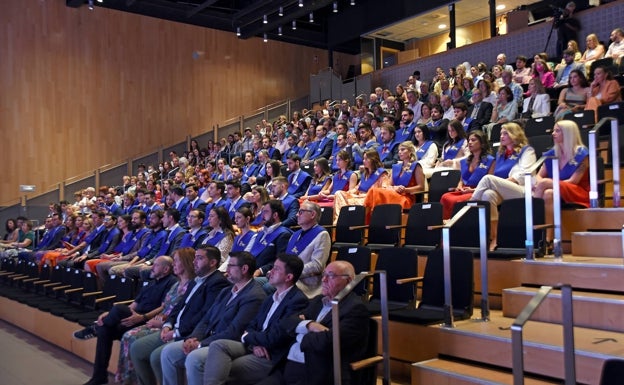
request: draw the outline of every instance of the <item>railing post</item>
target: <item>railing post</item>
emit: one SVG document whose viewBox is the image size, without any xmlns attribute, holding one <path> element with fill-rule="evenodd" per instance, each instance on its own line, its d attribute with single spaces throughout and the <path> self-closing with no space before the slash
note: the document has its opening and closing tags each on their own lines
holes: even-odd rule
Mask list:
<svg viewBox="0 0 624 385">
<path fill-rule="evenodd" d="M 443 242 L 443 261 L 444 283 L 444 296 L 445 300 L 444 311 L 444 322 L 443 326 L 449 328 L 453 328 L 454 324 L 452 300 L 451 269 L 450 262 L 450 228 L 445 226 L 442 230 Z"/>
<path fill-rule="evenodd" d="M 525 202 L 525 212 L 526 234 L 526 238 L 525 243 L 526 251 L 525 258 L 528 260 L 533 260 L 534 258 L 533 216 L 532 193 L 532 173 L 526 173 L 524 177 L 525 179 L 524 186 L 525 190 L 524 194 Z"/>
<path fill-rule="evenodd" d="M 479 214 L 480 251 L 480 259 L 481 281 L 481 321 L 489 321 L 489 298 L 488 275 L 488 268 L 487 251 L 488 243 L 486 232 L 486 206 L 478 206 Z"/>
<path fill-rule="evenodd" d="M 611 143 L 613 143 L 612 149 L 612 161 L 613 183 L 613 207 L 620 207 L 620 176 L 619 143 L 619 139 L 618 120 L 614 118 L 611 122 Z"/>
<path fill-rule="evenodd" d="M 594 128 L 593 130 L 589 131 L 589 171 L 590 187 L 589 196 L 590 208 L 599 208 L 599 197 L 597 183 L 597 156 L 596 147 L 597 149 L 596 140 L 597 132 Z"/>
<path fill-rule="evenodd" d="M 572 287 L 568 284 L 561 285 L 561 294 L 563 326 L 563 350 L 564 358 L 565 380 L 565 385 L 576 385 L 575 362 L 575 354 L 573 322 L 573 304 Z"/>
<path fill-rule="evenodd" d="M 561 212 L 560 189 L 559 162 L 559 158 L 553 158 L 552 161 L 553 197 L 553 217 L 554 227 L 553 250 L 555 259 L 559 260 L 562 258 L 561 235 Z"/>
</svg>

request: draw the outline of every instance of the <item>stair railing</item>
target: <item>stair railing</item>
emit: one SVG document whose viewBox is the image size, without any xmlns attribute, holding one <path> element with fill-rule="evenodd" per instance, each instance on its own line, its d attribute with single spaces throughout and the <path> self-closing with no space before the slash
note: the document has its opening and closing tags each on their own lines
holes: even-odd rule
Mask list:
<svg viewBox="0 0 624 385">
<path fill-rule="evenodd" d="M 525 170 L 524 178 L 525 198 L 525 207 L 526 239 L 525 244 L 526 248 L 526 252 L 525 256 L 527 260 L 533 260 L 535 247 L 533 233 L 533 203 L 532 198 L 533 176 L 537 169 L 548 159 L 552 159 L 553 199 L 553 217 L 554 229 L 553 248 L 555 259 L 562 259 L 561 236 L 561 210 L 560 197 L 559 174 L 558 158 L 554 156 L 543 156 L 530 167 Z"/>
<path fill-rule="evenodd" d="M 536 294 L 529 302 L 515 319 L 511 327 L 512 337 L 512 363 L 513 381 L 514 385 L 524 385 L 524 361 L 523 338 L 523 330 L 524 326 L 531 316 L 547 297 L 549 293 L 553 290 L 553 286 L 542 286 Z M 572 287 L 568 284 L 564 284 L 559 286 L 561 293 L 563 337 L 563 345 L 565 385 L 576 385 L 574 336 L 573 323 L 573 314 Z"/>
<path fill-rule="evenodd" d="M 597 156 L 598 150 L 603 150 L 606 148 L 597 148 L 597 138 L 603 125 L 610 124 L 611 132 L 610 139 L 613 144 L 612 149 L 611 159 L 613 175 L 613 207 L 620 207 L 620 171 L 619 140 L 618 119 L 611 117 L 607 117 L 600 120 L 589 133 L 588 141 L 589 151 L 590 183 L 590 191 L 589 193 L 590 207 L 595 208 L 599 207 L 599 202 L 598 183 Z"/>
<path fill-rule="evenodd" d="M 357 364 L 360 368 L 383 362 L 383 385 L 391 385 L 390 372 L 389 339 L 388 325 L 389 321 L 387 291 L 387 276 L 386 271 L 363 272 L 359 274 L 341 291 L 331 300 L 332 324 L 333 358 L 334 380 L 334 384 L 342 384 L 342 380 L 340 348 L 340 320 L 339 311 L 340 301 L 355 289 L 362 280 L 377 274 L 379 275 L 380 281 L 381 319 L 382 343 L 382 356 L 377 356 L 365 359 Z"/>
<path fill-rule="evenodd" d="M 488 276 L 487 246 L 488 242 L 486 232 L 486 208 L 482 205 L 466 205 L 443 225 L 428 226 L 428 230 L 442 229 L 443 258 L 444 270 L 444 293 L 445 297 L 444 314 L 444 322 L 443 327 L 454 328 L 454 322 L 452 300 L 451 266 L 450 253 L 450 228 L 471 209 L 476 208 L 479 210 L 480 263 L 481 281 L 481 321 L 489 321 L 489 299 Z"/>
</svg>

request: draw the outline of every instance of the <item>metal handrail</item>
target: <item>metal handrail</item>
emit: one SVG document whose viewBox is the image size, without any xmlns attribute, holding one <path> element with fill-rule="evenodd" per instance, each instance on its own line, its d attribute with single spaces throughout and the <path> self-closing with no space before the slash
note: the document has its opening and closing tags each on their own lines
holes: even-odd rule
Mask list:
<svg viewBox="0 0 624 385">
<path fill-rule="evenodd" d="M 531 316 L 547 297 L 549 293 L 553 290 L 553 286 L 542 286 L 536 294 L 523 309 L 513 322 L 511 327 L 512 337 L 512 368 L 514 385 L 524 385 L 523 330 L 524 326 Z M 573 313 L 572 292 L 572 287 L 568 284 L 564 284 L 559 286 L 561 290 L 563 337 L 564 342 L 563 347 L 564 359 L 565 385 L 572 385 L 576 384 L 574 348 Z"/>
<path fill-rule="evenodd" d="M 451 265 L 450 256 L 450 228 L 471 209 L 476 208 L 479 210 L 480 260 L 481 282 L 481 292 L 482 296 L 481 303 L 481 321 L 489 321 L 489 299 L 488 276 L 486 222 L 486 210 L 485 206 L 479 205 L 466 205 L 444 224 L 440 225 L 429 226 L 427 230 L 442 229 L 443 249 L 444 279 L 445 304 L 444 307 L 444 322 L 443 326 L 450 328 L 454 327 L 454 320 L 452 302 Z"/>
<path fill-rule="evenodd" d="M 380 290 L 382 330 L 382 351 L 384 368 L 383 375 L 383 385 L 391 385 L 390 374 L 390 361 L 389 352 L 388 319 L 387 281 L 387 276 L 386 271 L 382 271 L 363 272 L 359 274 L 342 290 L 331 300 L 332 310 L 332 329 L 333 351 L 334 384 L 342 384 L 341 361 L 340 350 L 340 327 L 339 302 L 343 299 L 355 289 L 361 281 L 374 275 L 379 274 L 380 280 Z"/>
<path fill-rule="evenodd" d="M 534 260 L 534 251 L 535 247 L 533 233 L 533 212 L 532 189 L 533 184 L 532 177 L 536 170 L 548 159 L 557 159 L 553 156 L 543 156 L 525 170 L 524 179 L 524 184 L 525 210 L 526 236 L 525 245 L 526 251 L 525 258 L 528 260 Z M 558 165 L 557 168 L 557 182 L 558 180 Z M 556 183 L 557 189 L 559 188 L 558 182 Z M 558 164 L 558 161 L 552 160 Z M 555 184 L 553 181 L 553 189 Z M 553 170 L 555 167 L 553 164 Z"/>
<path fill-rule="evenodd" d="M 600 120 L 589 133 L 589 156 L 590 178 L 590 190 L 589 195 L 590 207 L 595 208 L 599 207 L 599 201 L 597 173 L 597 137 L 603 125 L 610 123 L 611 129 L 611 134 L 610 139 L 612 143 L 619 143 L 619 127 L 617 118 L 607 117 Z M 614 145 L 612 149 L 613 184 L 613 207 L 620 207 L 620 166 L 619 145 Z"/>
</svg>

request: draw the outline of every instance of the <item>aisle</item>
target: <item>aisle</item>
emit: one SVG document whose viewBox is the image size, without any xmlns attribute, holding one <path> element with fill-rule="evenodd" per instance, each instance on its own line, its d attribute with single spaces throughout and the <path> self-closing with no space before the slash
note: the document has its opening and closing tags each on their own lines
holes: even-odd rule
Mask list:
<svg viewBox="0 0 624 385">
<path fill-rule="evenodd" d="M 84 383 L 90 378 L 91 370 L 91 364 L 76 356 L 18 328 L 12 325 L 0 320 L 0 384 L 7 385 L 80 385 Z"/>
</svg>

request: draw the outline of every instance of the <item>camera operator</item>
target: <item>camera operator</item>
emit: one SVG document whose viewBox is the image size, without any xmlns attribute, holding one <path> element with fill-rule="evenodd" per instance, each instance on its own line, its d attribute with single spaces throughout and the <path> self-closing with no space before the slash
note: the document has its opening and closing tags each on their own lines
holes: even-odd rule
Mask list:
<svg viewBox="0 0 624 385">
<path fill-rule="evenodd" d="M 569 41 L 574 40 L 578 42 L 578 32 L 580 31 L 581 27 L 580 21 L 574 17 L 574 12 L 576 8 L 576 4 L 573 2 L 568 2 L 564 8 L 554 8 L 554 27 L 557 29 L 558 37 L 556 49 L 557 57 L 561 57 L 563 50 L 565 50 Z"/>
</svg>

